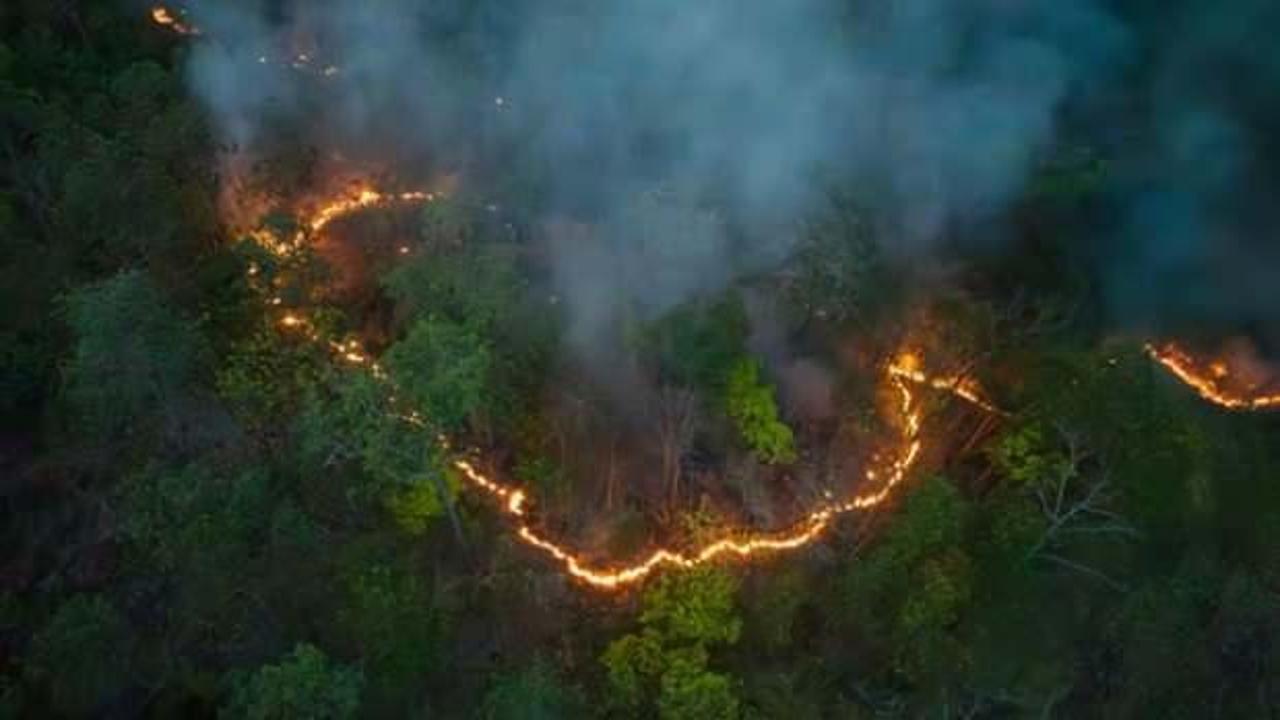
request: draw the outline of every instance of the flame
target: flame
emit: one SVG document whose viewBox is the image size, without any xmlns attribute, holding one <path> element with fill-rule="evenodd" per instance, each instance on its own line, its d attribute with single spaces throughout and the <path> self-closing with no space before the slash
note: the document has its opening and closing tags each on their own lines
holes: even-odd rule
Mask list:
<svg viewBox="0 0 1280 720">
<path fill-rule="evenodd" d="M 320 206 L 306 223 L 313 233 L 319 232 L 339 217 L 364 209 L 378 207 L 387 207 L 398 204 L 429 202 L 436 198 L 435 193 L 422 191 L 409 191 L 398 193 L 383 193 L 367 187 L 361 187 L 350 195 L 331 200 Z"/>
<path fill-rule="evenodd" d="M 1168 342 L 1158 347 L 1151 344 L 1143 346 L 1147 354 L 1185 384 L 1195 390 L 1200 397 L 1212 403 L 1231 410 L 1254 411 L 1271 409 L 1280 407 L 1280 393 L 1250 393 L 1231 390 L 1221 386 L 1221 382 L 1231 378 L 1230 368 L 1224 360 L 1216 360 L 1209 363 L 1206 369 L 1202 369 L 1192 355 L 1173 342 Z"/>
<path fill-rule="evenodd" d="M 559 565 L 572 578 L 595 589 L 614 590 L 635 585 L 662 568 L 689 569 L 727 558 L 747 561 L 757 557 L 799 549 L 818 541 L 842 515 L 871 509 L 888 502 L 918 462 L 923 446 L 921 435 L 923 419 L 910 385 L 917 384 L 955 395 L 987 411 L 1001 412 L 987 400 L 975 381 L 958 376 L 932 376 L 923 371 L 918 357 L 905 353 L 885 368 L 886 378 L 897 395 L 900 433 L 888 466 L 867 468 L 863 478 L 877 487 L 837 502 L 829 499 L 786 530 L 769 533 L 730 531 L 729 535 L 687 552 L 662 547 L 630 565 L 607 564 L 593 567 L 583 555 L 541 533 L 528 519 L 530 500 L 525 490 L 493 480 L 463 456 L 452 463 L 470 485 L 498 500 L 499 512 L 515 520 L 515 536 L 528 547 L 539 551 Z M 426 192 L 383 193 L 364 187 L 354 193 L 322 204 L 303 223 L 314 234 L 342 215 L 366 208 L 388 206 L 396 203 L 432 201 L 436 195 Z M 344 342 L 330 340 L 326 343 L 335 358 L 369 371 L 374 378 L 389 384 L 386 373 L 355 339 Z M 305 316 L 291 309 L 280 316 L 281 328 L 303 331 L 309 340 L 320 342 L 319 334 Z M 418 411 L 392 411 L 396 418 L 424 430 L 428 427 Z M 438 437 L 437 441 L 446 452 L 451 450 L 448 438 Z M 391 388 L 388 398 L 395 404 L 396 396 Z M 298 242 L 306 239 L 300 232 Z"/>
<path fill-rule="evenodd" d="M 976 381 L 963 376 L 930 376 L 921 370 L 919 358 L 910 353 L 902 353 L 894 364 L 890 365 L 888 371 L 892 377 L 927 386 L 937 390 L 950 393 L 986 411 L 997 414 L 1006 415 L 1008 414 L 985 399 L 983 391 Z"/>
<path fill-rule="evenodd" d="M 200 35 L 200 30 L 196 27 L 186 23 L 166 7 L 157 5 L 151 8 L 151 17 L 154 22 L 159 25 L 168 28 L 181 35 Z"/>
<path fill-rule="evenodd" d="M 759 556 L 802 548 L 820 539 L 838 517 L 857 511 L 871 509 L 887 501 L 916 464 L 922 449 L 920 437 L 922 418 L 906 381 L 909 370 L 895 363 L 888 368 L 888 376 L 899 395 L 902 427 L 896 459 L 889 466 L 888 477 L 876 490 L 853 496 L 842 502 L 827 504 L 811 512 L 789 530 L 773 534 L 739 535 L 718 539 L 689 554 L 663 548 L 630 565 L 614 567 L 591 567 L 584 558 L 565 546 L 542 535 L 528 522 L 519 522 L 515 534 L 525 544 L 540 551 L 558 563 L 573 578 L 595 588 L 613 590 L 636 584 L 661 568 L 689 569 L 727 557 L 735 557 L 744 561 Z M 525 517 L 527 499 L 523 491 L 506 486 L 484 475 L 469 460 L 459 459 L 453 464 L 474 486 L 504 501 L 504 513 L 519 519 Z M 864 473 L 867 480 L 873 481 L 879 476 L 873 468 Z"/>
</svg>

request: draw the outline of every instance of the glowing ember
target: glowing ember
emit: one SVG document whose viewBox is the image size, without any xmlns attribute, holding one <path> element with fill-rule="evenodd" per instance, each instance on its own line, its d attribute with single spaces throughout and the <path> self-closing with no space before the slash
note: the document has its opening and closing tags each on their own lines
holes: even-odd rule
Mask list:
<svg viewBox="0 0 1280 720">
<path fill-rule="evenodd" d="M 157 24 L 168 28 L 181 35 L 200 35 L 199 29 L 194 26 L 184 22 L 172 12 L 164 6 L 154 6 L 151 11 L 151 18 Z"/>
<path fill-rule="evenodd" d="M 716 540 L 688 554 L 661 548 L 633 565 L 608 568 L 594 568 L 572 550 L 541 535 L 528 522 L 517 525 L 517 536 L 526 544 L 541 551 L 560 564 L 570 576 L 593 587 L 604 589 L 617 589 L 637 583 L 661 568 L 689 569 L 728 557 L 743 559 L 800 548 L 817 541 L 840 515 L 876 507 L 888 500 L 918 460 L 922 445 L 920 440 L 921 414 L 915 407 L 912 394 L 903 379 L 906 368 L 894 364 L 888 368 L 889 376 L 899 395 L 902 430 L 896 459 L 889 466 L 887 479 L 874 491 L 854 496 L 842 502 L 824 505 L 810 513 L 790 530 L 774 534 L 732 537 Z M 454 464 L 473 485 L 505 501 L 505 513 L 519 519 L 525 516 L 526 497 L 522 491 L 508 487 L 487 477 L 468 461 L 460 459 Z M 866 480 L 874 481 L 878 475 L 874 469 L 865 473 Z"/>
<path fill-rule="evenodd" d="M 382 193 L 369 188 L 361 188 L 351 195 L 330 201 L 318 208 L 307 223 L 312 232 L 318 232 L 337 218 L 364 209 L 379 207 L 388 207 L 398 204 L 407 204 L 429 202 L 435 199 L 435 193 L 419 191 L 410 191 L 399 193 Z"/>
<path fill-rule="evenodd" d="M 934 389 L 950 393 L 986 411 L 998 414 L 1007 414 L 985 399 L 981 390 L 975 380 L 961 376 L 930 376 L 919 369 L 919 360 L 914 355 L 907 353 L 899 356 L 898 361 L 889 367 L 889 373 L 893 377 L 928 386 Z"/>
<path fill-rule="evenodd" d="M 497 499 L 502 513 L 516 520 L 515 535 L 528 546 L 538 550 L 560 565 L 569 576 L 587 585 L 602 589 L 620 589 L 640 582 L 661 568 L 686 569 L 728 558 L 747 559 L 801 548 L 818 541 L 840 516 L 877 507 L 888 501 L 916 464 L 922 450 L 922 414 L 916 406 L 909 382 L 951 393 L 985 410 L 999 412 L 985 397 L 974 381 L 960 377 L 933 377 L 922 370 L 916 356 L 904 354 L 886 368 L 887 379 L 898 396 L 900 435 L 888 466 L 865 470 L 864 479 L 876 488 L 838 502 L 831 499 L 802 518 L 791 529 L 773 533 L 750 534 L 738 531 L 686 553 L 662 547 L 631 565 L 593 567 L 578 552 L 541 534 L 533 525 L 526 521 L 530 499 L 524 490 L 498 482 L 483 474 L 471 461 L 460 457 L 452 463 L 469 484 Z M 315 234 L 339 216 L 365 208 L 389 206 L 396 203 L 431 201 L 435 195 L 425 192 L 386 194 L 365 188 L 353 194 L 322 205 L 304 224 Z M 358 341 L 327 341 L 335 358 L 368 370 L 374 378 L 389 383 L 386 373 L 363 349 Z M 320 340 L 307 318 L 291 311 L 280 316 L 281 327 L 302 329 L 312 341 Z M 428 427 L 417 411 L 396 411 L 395 417 L 418 428 Z M 437 440 L 446 452 L 451 447 L 446 437 Z M 389 388 L 389 398 L 394 404 L 397 396 Z M 300 232 L 298 242 L 305 239 Z"/>
<path fill-rule="evenodd" d="M 1205 400 L 1231 410 L 1253 411 L 1280 408 L 1280 393 L 1258 393 L 1234 390 L 1223 387 L 1223 382 L 1231 379 L 1231 370 L 1223 360 L 1216 360 L 1203 367 L 1187 352 L 1174 343 L 1170 342 L 1158 347 L 1148 344 L 1144 348 L 1151 357 L 1181 381 L 1192 388 Z"/>
</svg>

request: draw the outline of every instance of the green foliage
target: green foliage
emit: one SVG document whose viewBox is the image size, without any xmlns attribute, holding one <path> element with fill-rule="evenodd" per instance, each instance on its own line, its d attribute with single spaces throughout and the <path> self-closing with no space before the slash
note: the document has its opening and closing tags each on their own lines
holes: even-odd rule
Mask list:
<svg viewBox="0 0 1280 720">
<path fill-rule="evenodd" d="M 401 486 L 390 491 L 385 500 L 386 506 L 401 529 L 413 535 L 421 534 L 427 530 L 433 520 L 445 512 L 444 498 L 440 497 L 440 485 L 425 480 L 409 483 L 400 483 Z M 451 497 L 456 496 L 461 489 L 461 481 L 457 472 L 450 468 L 442 468 L 439 472 L 444 478 L 443 485 Z"/>
<path fill-rule="evenodd" d="M 737 578 L 726 571 L 715 569 L 701 569 L 692 571 L 662 576 L 645 592 L 640 620 L 644 626 L 655 629 L 667 640 L 705 645 L 732 644 L 737 640 L 741 629 L 741 620 L 737 617 L 734 600 L 739 584 Z"/>
<path fill-rule="evenodd" d="M 1105 462 L 1113 485 L 1122 492 L 1126 515 L 1143 525 L 1145 531 L 1184 535 L 1188 524 L 1198 522 L 1209 509 L 1208 499 L 1197 489 L 1196 478 L 1208 470 L 1211 447 L 1206 427 L 1190 410 L 1191 398 L 1170 392 L 1156 382 L 1154 365 L 1134 347 L 1110 347 L 1088 352 L 1045 353 L 1029 371 L 1024 393 L 1036 400 L 1027 413 L 1027 420 L 1046 426 L 1069 417 L 1073 431 L 1088 439 L 1098 457 Z"/>
<path fill-rule="evenodd" d="M 481 409 L 496 420 L 510 420 L 519 416 L 536 397 L 558 348 L 558 318 L 547 308 L 545 298 L 533 295 L 517 267 L 514 248 L 485 241 L 456 247 L 450 246 L 417 255 L 385 276 L 382 283 L 412 323 L 426 319 L 438 325 L 451 324 L 472 335 L 487 354 L 486 388 Z"/>
<path fill-rule="evenodd" d="M 707 390 L 717 394 L 722 391 L 734 365 L 743 356 L 749 329 L 748 320 L 741 296 L 736 292 L 730 291 L 714 301 L 691 302 L 681 306 L 666 315 L 647 329 L 642 339 L 645 350 L 654 356 L 658 366 L 678 384 Z"/>
<path fill-rule="evenodd" d="M 25 669 L 29 680 L 46 683 L 54 705 L 60 712 L 70 714 L 87 714 L 124 690 L 130 678 L 131 634 L 126 622 L 106 598 L 94 595 L 77 595 L 61 605 L 50 620 L 33 638 Z"/>
<path fill-rule="evenodd" d="M 739 717 L 739 703 L 729 678 L 721 674 L 707 671 L 702 663 L 693 658 L 678 655 L 671 658 L 668 666 L 662 674 L 661 686 L 658 702 L 659 715 L 662 720 L 733 720 Z"/>
<path fill-rule="evenodd" d="M 257 552 L 265 537 L 274 503 L 268 477 L 264 468 L 223 470 L 204 463 L 194 463 L 178 469 L 154 465 L 132 475 L 121 485 L 117 501 L 128 566 L 140 577 L 163 575 L 175 580 L 174 621 L 189 628 L 216 621 L 220 626 L 220 640 L 234 636 L 234 623 L 224 615 L 236 606 L 237 594 L 251 579 Z"/>
<path fill-rule="evenodd" d="M 499 675 L 486 693 L 478 716 L 483 720 L 557 720 L 563 718 L 583 716 L 585 710 L 579 693 L 576 688 L 566 685 L 550 665 L 540 660 L 535 660 L 532 664 L 518 671 Z"/>
<path fill-rule="evenodd" d="M 463 326 L 436 317 L 417 321 L 405 338 L 388 350 L 385 357 L 395 385 L 404 396 L 405 401 L 435 427 L 456 431 L 469 416 L 482 408 L 486 394 L 486 383 L 491 365 L 490 349 L 480 336 Z"/>
<path fill-rule="evenodd" d="M 780 651 L 791 646 L 796 639 L 794 633 L 797 615 L 804 604 L 813 599 L 809 597 L 809 587 L 813 580 L 799 564 L 779 567 L 775 576 L 770 577 L 745 598 L 749 603 L 750 613 L 744 629 L 751 644 L 769 651 Z"/>
<path fill-rule="evenodd" d="M 655 680 L 661 677 L 669 653 L 664 649 L 662 637 L 655 630 L 645 630 L 640 633 L 626 635 L 611 643 L 601 658 L 607 672 L 610 688 L 614 695 L 614 699 L 621 707 L 634 712 L 652 692 Z"/>
<path fill-rule="evenodd" d="M 300 445 L 305 458 L 322 467 L 352 463 L 363 472 L 350 475 L 340 489 L 346 501 L 365 509 L 377 506 L 386 507 L 407 522 L 406 530 L 419 531 L 428 515 L 442 510 L 458 489 L 444 462 L 442 451 L 431 430 L 404 421 L 389 401 L 386 386 L 362 373 L 335 375 L 330 386 L 311 395 L 299 420 Z"/>
<path fill-rule="evenodd" d="M 277 664 L 265 665 L 250 674 L 235 677 L 228 704 L 221 713 L 222 717 L 250 720 L 282 720 L 296 718 L 323 720 L 337 720 L 355 717 L 359 708 L 364 679 L 360 670 L 331 662 L 318 648 L 308 644 L 298 644 L 290 655 Z"/>
<path fill-rule="evenodd" d="M 730 370 L 725 391 L 725 402 L 727 414 L 734 422 L 743 440 L 762 461 L 770 464 L 793 462 L 796 458 L 794 437 L 790 428 L 780 420 L 773 388 L 761 380 L 761 365 L 752 358 L 741 358 Z"/>
<path fill-rule="evenodd" d="M 173 422 L 176 402 L 188 392 L 199 363 L 201 339 L 193 324 L 180 316 L 144 272 L 132 271 L 81 288 L 67 295 L 64 303 L 67 320 L 75 340 L 74 349 L 66 368 L 67 393 L 72 405 L 97 430 L 110 433 L 132 431 L 160 417 Z"/>
<path fill-rule="evenodd" d="M 486 333 L 507 316 L 517 311 L 523 283 L 516 271 L 513 254 L 509 248 L 492 244 L 480 244 L 475 246 L 445 248 L 441 251 L 421 253 L 388 273 L 383 282 L 389 294 L 412 317 L 430 314 L 457 324 L 463 324 Z M 428 204 L 429 213 L 443 212 L 436 207 L 441 203 Z"/>
<path fill-rule="evenodd" d="M 707 670 L 709 646 L 735 643 L 739 636 L 742 624 L 734 609 L 734 597 L 738 588 L 738 580 L 723 569 L 709 568 L 661 577 L 644 594 L 640 619 L 643 629 L 638 633 L 626 635 L 611 643 L 602 656 L 615 702 L 621 712 L 638 713 L 655 697 L 659 716 L 671 720 L 702 717 L 729 718 L 738 716 L 738 701 L 729 678 Z"/>
<path fill-rule="evenodd" d="M 916 682 L 926 683 L 939 673 L 956 670 L 964 664 L 961 646 L 953 631 L 966 611 L 973 597 L 972 562 L 964 550 L 969 508 L 954 486 L 942 478 L 931 478 L 913 492 L 883 538 L 866 557 L 855 560 L 843 583 L 844 607 L 865 631 L 891 651 L 896 672 Z"/>
<path fill-rule="evenodd" d="M 281 418 L 290 417 L 299 411 L 301 402 L 321 380 L 323 373 L 321 361 L 310 344 L 287 343 L 274 328 L 264 328 L 235 344 L 225 357 L 216 375 L 216 386 L 220 394 L 237 413 L 238 417 L 257 432 L 265 432 L 278 425 Z"/>
<path fill-rule="evenodd" d="M 1064 470 L 1063 465 L 1067 460 L 1058 449 L 1050 444 L 1044 426 L 1036 423 L 1028 423 L 1002 435 L 1000 439 L 993 447 L 991 455 L 994 466 L 1006 477 L 1022 486 L 1034 485 Z"/>
<path fill-rule="evenodd" d="M 446 616 L 423 579 L 403 563 L 392 564 L 371 559 L 367 553 L 358 553 L 348 560 L 349 569 L 342 573 L 343 599 L 338 612 L 338 630 L 343 643 L 362 659 L 369 679 L 366 705 L 371 712 L 382 715 L 400 715 L 412 708 L 421 696 L 423 678 L 434 669 L 440 657 L 447 627 Z"/>
</svg>

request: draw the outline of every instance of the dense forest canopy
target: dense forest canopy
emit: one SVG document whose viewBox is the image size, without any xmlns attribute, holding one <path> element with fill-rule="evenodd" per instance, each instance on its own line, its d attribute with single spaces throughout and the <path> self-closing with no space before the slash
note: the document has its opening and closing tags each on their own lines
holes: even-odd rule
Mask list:
<svg viewBox="0 0 1280 720">
<path fill-rule="evenodd" d="M 1272 717 L 1280 703 L 1280 442 L 1278 194 L 1280 66 L 1271 36 L 1280 5 L 1129 0 L 734 3 L 451 0 L 198 0 L 155 7 L 130 0 L 11 0 L 0 7 L 0 534 L 0 717 L 471 718 Z"/>
</svg>

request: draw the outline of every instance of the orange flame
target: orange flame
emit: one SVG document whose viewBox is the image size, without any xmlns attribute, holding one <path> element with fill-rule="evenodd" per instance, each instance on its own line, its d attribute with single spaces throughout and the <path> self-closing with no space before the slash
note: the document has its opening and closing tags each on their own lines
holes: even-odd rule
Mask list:
<svg viewBox="0 0 1280 720">
<path fill-rule="evenodd" d="M 1181 381 L 1195 390 L 1200 397 L 1212 403 L 1231 410 L 1252 411 L 1275 409 L 1280 406 L 1280 393 L 1268 393 L 1252 394 L 1223 388 L 1221 382 L 1230 378 L 1230 369 L 1224 361 L 1215 360 L 1205 369 L 1187 352 L 1171 341 L 1159 347 L 1149 344 L 1143 346 L 1147 354 Z"/>
<path fill-rule="evenodd" d="M 574 579 L 600 589 L 618 589 L 640 582 L 660 568 L 690 569 L 726 557 L 735 557 L 745 560 L 756 556 L 798 549 L 818 540 L 839 516 L 875 507 L 887 501 L 918 460 L 922 447 L 919 437 L 922 419 L 914 404 L 912 393 L 903 378 L 901 366 L 891 365 L 887 371 L 901 399 L 902 430 L 897 458 L 890 464 L 887 478 L 877 490 L 854 496 L 842 502 L 825 505 L 811 512 L 790 530 L 778 533 L 723 538 L 710 543 L 698 550 L 687 554 L 664 548 L 631 565 L 609 568 L 592 568 L 583 558 L 564 546 L 539 534 L 529 523 L 521 522 L 517 527 L 517 536 L 526 544 L 541 551 L 559 564 Z M 453 463 L 473 485 L 505 501 L 505 513 L 519 519 L 525 516 L 527 499 L 523 491 L 506 486 L 487 477 L 464 458 Z M 876 480 L 877 474 L 874 469 L 864 473 L 867 480 Z"/>
<path fill-rule="evenodd" d="M 592 567 L 585 558 L 570 548 L 543 535 L 528 520 L 529 497 L 524 490 L 491 479 L 465 458 L 454 459 L 453 465 L 471 485 L 500 501 L 500 512 L 516 520 L 515 534 L 522 542 L 551 558 L 571 577 L 591 587 L 608 590 L 625 588 L 640 582 L 661 568 L 688 569 L 726 558 L 747 559 L 806 547 L 820 539 L 840 516 L 877 507 L 888 501 L 916 464 L 922 450 L 922 413 L 916 406 L 909 382 L 951 393 L 983 409 L 1000 413 L 985 397 L 975 381 L 960 377 L 933 377 L 922 371 L 917 357 L 905 353 L 886 367 L 886 377 L 899 396 L 900 434 L 893 459 L 884 470 L 885 477 L 876 489 L 836 502 L 827 502 L 809 513 L 786 531 L 751 534 L 736 532 L 686 553 L 662 547 L 631 565 Z M 305 223 L 314 234 L 338 217 L 364 208 L 388 206 L 394 203 L 432 201 L 433 193 L 415 191 L 388 195 L 363 187 L 357 193 L 322 204 Z M 377 379 L 389 381 L 383 369 L 365 352 L 357 340 L 327 342 L 335 358 L 366 369 Z M 280 326 L 289 329 L 302 329 L 311 340 L 320 340 L 307 318 L 291 311 L 281 315 Z M 402 421 L 424 429 L 428 427 L 416 410 L 395 414 Z M 875 484 L 882 475 L 875 467 L 865 471 L 864 479 Z M 444 450 L 451 449 L 447 438 L 437 438 Z"/>
<path fill-rule="evenodd" d="M 898 361 L 889 367 L 888 372 L 892 377 L 906 380 L 952 394 L 986 411 L 996 414 L 1008 415 L 985 398 L 981 388 L 973 379 L 962 376 L 931 376 L 920 370 L 918 358 L 911 354 L 906 353 L 899 356 Z"/>
<path fill-rule="evenodd" d="M 200 30 L 194 26 L 186 23 L 164 6 L 154 6 L 151 10 L 151 19 L 157 24 L 168 28 L 181 35 L 200 35 Z"/>
<path fill-rule="evenodd" d="M 396 204 L 430 202 L 436 198 L 435 193 L 420 191 L 409 191 L 398 193 L 383 193 L 367 187 L 362 187 L 350 195 L 332 200 L 320 206 L 306 223 L 312 232 L 318 232 L 339 217 L 364 209 L 378 207 L 388 207 Z"/>
</svg>

